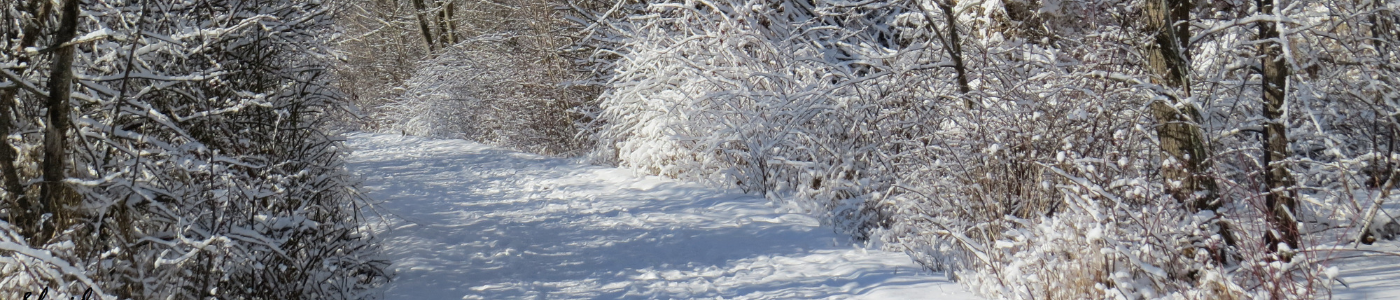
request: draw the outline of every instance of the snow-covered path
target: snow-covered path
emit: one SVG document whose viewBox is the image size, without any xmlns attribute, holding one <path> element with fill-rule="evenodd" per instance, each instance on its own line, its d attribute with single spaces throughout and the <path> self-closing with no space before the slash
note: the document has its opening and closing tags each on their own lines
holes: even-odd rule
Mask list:
<svg viewBox="0 0 1400 300">
<path fill-rule="evenodd" d="M 436 140 L 395 135 L 351 134 L 348 143 L 354 150 L 349 166 L 364 177 L 371 197 L 384 202 L 381 207 L 390 216 L 381 235 L 398 278 L 386 289 L 386 299 L 563 299 L 586 298 L 678 299 L 701 298 L 748 299 L 973 299 L 965 289 L 939 275 L 924 274 L 905 254 L 858 249 L 813 218 L 801 214 L 779 213 L 760 197 L 716 190 L 654 177 L 640 177 L 627 170 L 584 165 L 571 161 L 524 154 L 458 140 Z"/>
</svg>

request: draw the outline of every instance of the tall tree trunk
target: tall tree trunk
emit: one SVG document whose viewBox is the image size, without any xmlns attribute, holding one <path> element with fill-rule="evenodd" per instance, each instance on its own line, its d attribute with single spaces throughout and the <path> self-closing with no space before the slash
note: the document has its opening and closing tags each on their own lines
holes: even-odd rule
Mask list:
<svg viewBox="0 0 1400 300">
<path fill-rule="evenodd" d="M 70 108 L 69 103 L 73 78 L 74 45 L 62 45 L 73 40 L 76 34 L 79 6 L 78 0 L 64 0 L 60 23 L 53 42 L 58 47 L 54 53 L 49 84 L 49 93 L 46 105 L 47 113 L 45 137 L 44 141 L 43 182 L 41 186 L 41 206 L 46 213 L 52 213 L 52 217 L 45 221 L 37 236 L 30 237 L 34 245 L 42 245 L 64 224 L 76 218 L 75 196 L 67 193 L 62 181 L 66 178 L 65 164 L 67 148 L 66 134 L 70 124 Z"/>
<path fill-rule="evenodd" d="M 1161 78 L 1162 84 L 1175 90 L 1177 95 L 1166 95 L 1169 101 L 1155 101 L 1149 106 L 1158 122 L 1157 130 L 1160 141 L 1160 149 L 1180 165 L 1163 164 L 1162 175 L 1169 182 L 1180 182 L 1179 186 L 1169 186 L 1169 192 L 1179 201 L 1186 202 L 1192 211 L 1217 209 L 1220 205 L 1218 201 L 1218 187 L 1213 179 L 1204 174 L 1210 167 L 1209 152 L 1199 124 L 1202 118 L 1194 104 L 1181 102 L 1181 98 L 1190 96 L 1190 54 L 1186 47 L 1191 36 L 1188 21 L 1193 4 L 1188 0 L 1149 0 L 1146 6 L 1148 30 L 1154 30 L 1154 41 L 1146 52 L 1151 71 Z"/>
<path fill-rule="evenodd" d="M 1266 202 L 1270 222 L 1275 229 L 1267 235 L 1268 250 L 1276 251 L 1279 243 L 1283 243 L 1294 250 L 1298 248 L 1300 238 L 1296 222 L 1297 203 L 1288 190 L 1293 184 L 1291 176 L 1283 162 L 1289 155 L 1288 142 L 1285 128 L 1281 119 L 1285 103 L 1287 78 L 1290 73 L 1289 67 L 1282 57 L 1282 44 L 1277 41 L 1280 37 L 1274 22 L 1260 22 L 1258 39 L 1265 42 L 1258 44 L 1261 53 L 1264 127 L 1264 148 L 1265 184 L 1267 189 Z M 1272 14 L 1275 8 L 1273 0 L 1256 0 L 1260 13 Z"/>
<path fill-rule="evenodd" d="M 14 163 L 17 159 L 17 151 L 9 142 L 8 137 L 13 131 L 13 125 L 14 119 L 12 114 L 15 113 L 17 89 L 0 91 L 0 173 L 7 196 L 4 201 L 14 204 L 17 209 L 21 211 L 14 221 L 19 224 L 32 224 L 32 217 L 36 211 L 30 200 L 24 197 L 25 193 Z"/>
<path fill-rule="evenodd" d="M 20 113 L 17 109 L 17 90 L 0 91 L 0 176 L 3 176 L 3 187 L 9 195 L 6 201 L 14 204 L 18 212 L 12 221 L 20 226 L 22 234 L 29 235 L 35 234 L 36 227 L 42 208 L 38 206 L 38 202 L 26 197 L 25 192 L 15 165 L 18 154 L 15 148 L 9 143 L 8 136 L 13 133 L 14 115 Z M 18 49 L 23 49 L 34 46 L 42 32 L 42 26 L 51 11 L 51 1 L 34 0 L 29 2 L 27 10 L 34 19 L 22 27 L 24 34 L 20 41 Z M 26 54 L 18 54 L 17 61 L 22 64 L 28 64 L 31 60 Z"/>
<path fill-rule="evenodd" d="M 461 42 L 461 36 L 458 30 L 457 20 L 455 17 L 456 6 L 455 5 L 455 0 L 449 0 L 445 9 L 446 22 L 446 30 L 453 43 L 453 44 Z"/>
<path fill-rule="evenodd" d="M 421 33 L 428 47 L 430 53 L 436 51 L 432 31 L 431 33 L 429 23 L 431 18 L 428 14 L 428 10 L 423 0 L 410 0 L 415 10 L 415 14 L 419 24 L 420 33 Z"/>
<path fill-rule="evenodd" d="M 1220 208 L 1218 185 L 1206 172 L 1211 168 L 1210 155 L 1204 133 L 1199 123 L 1203 118 L 1194 103 L 1185 102 L 1180 98 L 1191 97 L 1190 64 L 1191 56 L 1188 46 L 1191 35 L 1189 23 L 1190 13 L 1194 6 L 1191 0 L 1149 0 L 1145 8 L 1147 15 L 1147 28 L 1153 35 L 1153 43 L 1149 45 L 1146 54 L 1150 70 L 1160 78 L 1160 83 L 1175 92 L 1166 94 L 1167 101 L 1153 101 L 1149 107 L 1156 119 L 1160 150 L 1176 163 L 1164 163 L 1160 172 L 1168 184 L 1168 192 L 1191 213 Z M 1234 247 L 1237 243 L 1231 224 L 1217 218 L 1213 223 L 1227 246 Z M 1221 249 L 1213 260 L 1223 263 L 1233 256 L 1229 250 Z"/>
</svg>

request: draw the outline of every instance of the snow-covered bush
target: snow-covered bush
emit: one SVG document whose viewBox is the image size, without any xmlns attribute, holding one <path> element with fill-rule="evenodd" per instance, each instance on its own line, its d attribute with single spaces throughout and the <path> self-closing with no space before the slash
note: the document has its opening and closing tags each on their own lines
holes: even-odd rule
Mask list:
<svg viewBox="0 0 1400 300">
<path fill-rule="evenodd" d="M 584 148 L 576 126 L 585 117 L 576 111 L 595 96 L 595 89 L 579 83 L 587 75 L 573 68 L 573 62 L 562 56 L 569 37 L 551 35 L 567 25 L 552 10 L 553 2 L 519 1 L 511 5 L 480 3 L 467 5 L 463 23 L 471 25 L 462 33 L 471 36 L 458 43 L 440 48 L 429 58 L 417 63 L 417 68 L 401 86 L 402 92 L 390 94 L 394 98 L 373 109 L 383 124 L 380 130 L 406 134 L 465 139 L 537 153 L 552 155 L 576 155 Z"/>
<path fill-rule="evenodd" d="M 716 1 L 693 3 L 655 2 L 645 8 L 646 15 L 630 17 L 631 22 L 608 25 L 621 31 L 610 34 L 629 37 L 613 53 L 620 56 L 596 109 L 592 113 L 596 161 L 640 169 L 655 174 L 706 182 L 787 200 L 806 210 L 828 215 L 836 227 L 860 236 L 884 221 L 873 196 L 889 187 L 893 176 L 881 153 L 887 132 L 879 127 L 896 119 L 882 102 L 894 98 L 880 95 L 899 88 L 863 80 L 891 76 L 890 71 L 872 68 L 880 60 L 899 59 L 899 54 L 868 43 L 847 44 L 871 33 L 841 28 L 841 21 L 827 18 L 808 2 Z M 893 114 L 907 114 L 915 111 L 898 111 Z"/>
<path fill-rule="evenodd" d="M 1382 202 L 1394 197 L 1397 115 L 1395 4 L 1299 1 L 1276 5 L 1271 1 L 860 1 L 656 1 L 615 5 L 595 15 L 591 44 L 597 48 L 607 88 L 591 115 L 596 160 L 663 175 L 744 189 L 827 216 L 830 223 L 861 238 L 873 234 L 932 269 L 951 271 L 989 296 L 1007 298 L 1309 298 L 1326 293 L 1333 282 L 1323 270 L 1336 249 L 1385 232 L 1365 229 Z"/>
<path fill-rule="evenodd" d="M 389 125 L 388 129 L 406 134 L 465 139 L 545 154 L 562 155 L 577 152 L 575 124 L 580 116 L 570 110 L 581 104 L 568 100 L 580 98 L 581 91 L 562 87 L 548 69 L 521 67 L 532 64 L 538 57 L 509 45 L 505 40 L 519 37 L 481 37 L 447 49 L 442 54 L 421 63 L 421 68 L 405 83 L 406 91 L 399 101 L 389 103 L 383 109 L 389 117 L 398 121 Z"/>
<path fill-rule="evenodd" d="M 74 257 L 74 243 L 68 240 L 46 244 L 43 249 L 31 248 L 18 230 L 5 221 L 0 220 L 0 251 L 6 255 L 0 255 L 0 293 L 0 297 L 8 299 L 35 299 L 43 297 L 48 299 L 81 298 L 85 294 L 92 299 L 114 299 L 99 286 L 82 268 L 82 264 L 74 265 L 66 259 Z"/>
<path fill-rule="evenodd" d="M 63 5 L 26 7 L 20 22 L 40 26 L 75 26 L 72 98 L 58 103 L 61 114 L 38 104 L 61 87 L 27 88 L 5 100 L 16 117 L 4 119 L 12 129 L 4 146 L 17 148 L 19 155 L 0 162 L 18 169 L 15 180 L 36 188 L 7 188 L 5 210 L 9 219 L 42 220 L 29 229 L 0 226 L 5 235 L 25 238 L 0 256 L 11 261 L 3 272 L 37 274 L 0 285 L 0 293 L 11 296 L 50 287 L 72 296 L 91 288 L 104 296 L 135 299 L 196 298 L 213 297 L 231 299 L 376 298 L 375 289 L 387 280 L 376 242 L 360 221 L 369 202 L 357 191 L 355 178 L 344 169 L 339 138 L 326 130 L 327 113 L 343 108 L 342 97 L 331 85 L 323 37 L 330 35 L 333 8 L 318 1 L 96 1 L 63 1 Z M 50 66 L 64 58 L 39 52 L 9 52 L 3 57 L 8 79 L 27 87 L 52 78 Z M 59 166 L 61 182 L 40 182 L 40 151 L 55 151 L 68 155 Z M 32 27 L 14 33 L 42 48 L 66 42 Z M 72 132 L 54 128 L 55 114 L 71 120 Z M 23 204 L 30 199 L 54 203 L 37 212 Z M 50 20 L 80 13 L 73 23 Z"/>
</svg>

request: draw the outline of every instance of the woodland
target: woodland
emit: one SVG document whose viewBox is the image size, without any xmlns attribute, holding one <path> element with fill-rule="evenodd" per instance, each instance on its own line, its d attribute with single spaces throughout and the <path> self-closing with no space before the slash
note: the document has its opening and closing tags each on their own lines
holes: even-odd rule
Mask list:
<svg viewBox="0 0 1400 300">
<path fill-rule="evenodd" d="M 801 209 L 854 240 L 907 254 L 927 270 L 945 274 L 986 298 L 1016 299 L 1313 299 L 1343 285 L 1330 261 L 1400 234 L 1394 218 L 1400 165 L 1400 2 L 1366 0 L 397 0 L 0 0 L 0 188 L 0 299 L 48 287 L 65 296 L 90 290 L 105 298 L 368 299 L 392 277 L 366 218 L 376 213 L 344 163 L 343 132 L 361 131 L 462 139 L 742 191 Z"/>
</svg>

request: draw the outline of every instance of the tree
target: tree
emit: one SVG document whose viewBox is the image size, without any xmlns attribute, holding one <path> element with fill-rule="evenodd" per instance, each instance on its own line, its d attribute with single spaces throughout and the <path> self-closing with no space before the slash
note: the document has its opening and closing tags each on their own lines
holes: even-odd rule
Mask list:
<svg viewBox="0 0 1400 300">
<path fill-rule="evenodd" d="M 1207 172 L 1211 166 L 1210 160 L 1211 156 L 1204 133 L 1199 124 L 1203 119 L 1197 104 L 1185 101 L 1191 98 L 1191 73 L 1189 43 L 1192 36 L 1190 29 L 1190 12 L 1194 6 L 1190 0 L 1148 0 L 1145 5 L 1146 22 L 1145 30 L 1154 38 L 1146 52 L 1149 67 L 1162 84 L 1169 89 L 1162 92 L 1165 100 L 1151 102 L 1151 109 L 1157 121 L 1157 130 L 1161 151 L 1167 155 L 1162 170 L 1163 177 L 1167 179 L 1170 192 L 1179 202 L 1191 201 L 1191 210 L 1214 210 L 1220 207 L 1217 185 Z"/>
<path fill-rule="evenodd" d="M 82 217 L 77 211 L 81 199 L 68 193 L 63 180 L 68 177 L 66 167 L 66 155 L 70 150 L 67 144 L 71 110 L 70 97 L 72 91 L 74 50 L 75 46 L 69 43 L 76 37 L 78 22 L 79 4 L 77 0 L 69 0 L 62 2 L 61 17 L 53 42 L 59 44 L 50 47 L 55 48 L 50 71 L 46 107 L 47 115 L 44 141 L 43 182 L 41 186 L 40 212 L 53 215 L 46 221 L 41 223 L 40 231 L 30 233 L 31 244 L 45 244 L 57 230 Z"/>
<path fill-rule="evenodd" d="M 417 12 L 416 14 L 420 32 L 430 51 L 436 51 L 436 49 L 441 47 L 436 46 L 434 42 L 434 36 L 429 26 L 432 14 L 428 12 L 429 8 L 424 4 L 423 0 L 411 0 L 414 8 Z M 443 44 L 447 44 L 444 41 Z"/>
<path fill-rule="evenodd" d="M 1263 95 L 1264 141 L 1265 145 L 1263 159 L 1266 194 L 1266 205 L 1275 231 L 1268 234 L 1266 240 L 1271 250 L 1276 250 L 1280 242 L 1293 249 L 1300 248 L 1296 214 L 1299 208 L 1289 189 L 1294 185 L 1285 163 L 1289 156 L 1289 143 L 1283 117 L 1290 73 L 1288 63 L 1282 55 L 1284 46 L 1275 23 L 1265 21 L 1258 24 L 1259 28 L 1260 52 Z M 1273 0 L 1256 0 L 1260 13 L 1277 14 Z"/>
<path fill-rule="evenodd" d="M 419 29 L 430 51 L 435 51 L 446 48 L 459 42 L 457 27 L 458 20 L 454 17 L 456 10 L 455 0 L 431 0 L 431 2 L 423 2 L 426 0 L 410 0 L 415 10 L 419 25 Z"/>
<path fill-rule="evenodd" d="M 20 50 L 32 47 L 38 42 L 51 10 L 52 1 L 30 1 L 16 3 L 4 12 L 9 16 L 13 16 L 12 20 L 21 20 L 18 24 L 6 23 L 14 27 L 6 29 L 6 47 L 2 50 L 5 58 L 14 58 L 15 67 L 8 67 L 0 71 L 8 82 L 12 82 L 12 88 L 0 90 L 0 133 L 7 137 L 14 131 L 15 116 L 19 114 L 16 101 L 20 91 L 19 85 L 26 82 L 20 77 L 31 68 L 14 68 L 29 65 L 33 60 L 28 53 Z M 26 193 L 16 166 L 18 154 L 8 139 L 0 140 L 0 172 L 4 177 L 5 202 L 10 203 L 13 210 L 10 218 L 21 226 L 19 230 L 29 236 L 38 235 L 39 219 L 43 208 L 39 207 L 39 202 L 26 197 Z M 42 94 L 36 86 L 25 86 L 31 93 Z M 8 44 L 19 36 L 17 44 Z M 20 70 L 20 74 L 10 73 L 15 69 Z"/>
</svg>

